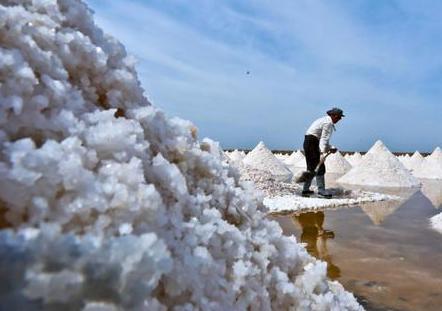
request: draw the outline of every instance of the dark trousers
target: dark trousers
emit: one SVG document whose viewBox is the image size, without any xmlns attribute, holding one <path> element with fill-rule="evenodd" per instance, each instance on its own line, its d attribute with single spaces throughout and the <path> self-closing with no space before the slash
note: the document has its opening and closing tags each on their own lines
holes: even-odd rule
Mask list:
<svg viewBox="0 0 442 311">
<path fill-rule="evenodd" d="M 303 146 L 306 160 L 307 168 L 308 171 L 315 171 L 316 168 L 319 163 L 321 154 L 319 146 L 319 140 L 316 136 L 312 135 L 305 135 L 304 143 Z M 325 175 L 326 170 L 324 164 L 322 164 L 319 168 L 317 175 L 321 176 Z"/>
</svg>

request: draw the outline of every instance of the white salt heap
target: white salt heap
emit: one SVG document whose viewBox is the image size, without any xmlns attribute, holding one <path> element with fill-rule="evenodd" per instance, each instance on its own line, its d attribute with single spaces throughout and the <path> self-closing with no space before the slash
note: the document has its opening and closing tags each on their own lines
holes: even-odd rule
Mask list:
<svg viewBox="0 0 442 311">
<path fill-rule="evenodd" d="M 303 154 L 300 150 L 296 150 L 298 151 L 293 151 L 290 155 L 284 162 L 286 165 L 291 166 L 295 166 L 299 165 L 300 162 L 303 161 L 305 162 L 305 157 Z"/>
<path fill-rule="evenodd" d="M 262 141 L 250 152 L 249 152 L 243 160 L 243 163 L 251 168 L 259 170 L 270 173 L 276 180 L 283 181 L 290 181 L 292 177 L 292 173 L 279 161 L 265 145 Z"/>
<path fill-rule="evenodd" d="M 424 158 L 421 165 L 420 165 L 419 169 L 414 170 L 413 173 L 416 177 L 422 178 L 437 179 L 442 179 L 442 151 L 438 146 L 432 153 L 432 154 Z"/>
<path fill-rule="evenodd" d="M 401 188 L 418 187 L 420 183 L 387 148 L 381 141 L 377 141 L 369 151 L 364 156 L 359 165 L 353 168 L 346 174 L 337 180 L 340 183 L 358 185 L 380 187 L 390 187 Z"/>
<path fill-rule="evenodd" d="M 345 158 L 349 163 L 352 167 L 358 166 L 360 163 L 363 157 L 362 156 L 359 152 L 355 152 L 354 154 L 350 155 L 346 155 Z"/>
<path fill-rule="evenodd" d="M 326 264 L 315 260 L 291 237 L 284 237 L 278 223 L 267 220 L 260 211 L 263 207 L 254 194 L 240 184 L 238 171 L 222 162 L 223 153 L 216 143 L 208 139 L 197 141 L 195 128 L 190 122 L 168 118 L 145 99 L 133 66 L 122 45 L 96 27 L 85 5 L 75 0 L 42 1 L 8 0 L 0 3 L 0 153 L 0 277 L 4 286 L 0 290 L 0 309 L 5 310 L 204 310 L 362 310 L 351 293 L 345 292 L 341 285 L 326 279 Z M 252 221 L 245 221 L 244 213 L 248 214 Z"/>
<path fill-rule="evenodd" d="M 245 153 L 242 151 L 240 151 L 236 149 L 235 150 L 229 153 L 227 153 L 227 155 L 232 162 L 238 163 L 242 162 L 243 158 L 245 157 Z"/>
<path fill-rule="evenodd" d="M 415 172 L 419 171 L 422 164 L 424 160 L 424 158 L 418 151 L 414 151 L 416 152 L 407 160 L 403 162 L 404 166 L 408 169 L 414 173 Z"/>
<path fill-rule="evenodd" d="M 325 163 L 326 167 L 326 173 L 344 174 L 348 172 L 352 167 L 348 161 L 344 158 L 340 152 L 336 152 L 336 153 L 329 155 L 326 159 Z"/>
<path fill-rule="evenodd" d="M 289 157 L 289 155 L 280 153 L 276 153 L 274 154 L 277 159 L 283 162 Z"/>
</svg>

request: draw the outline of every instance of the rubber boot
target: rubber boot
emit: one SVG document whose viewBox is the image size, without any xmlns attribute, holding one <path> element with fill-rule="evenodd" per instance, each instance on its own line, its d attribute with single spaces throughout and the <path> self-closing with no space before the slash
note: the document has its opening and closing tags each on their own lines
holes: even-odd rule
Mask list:
<svg viewBox="0 0 442 311">
<path fill-rule="evenodd" d="M 317 175 L 316 177 L 316 181 L 318 189 L 318 195 L 325 198 L 332 198 L 332 195 L 326 191 L 325 186 L 325 176 L 323 175 Z"/>
<path fill-rule="evenodd" d="M 304 182 L 303 187 L 302 196 L 307 197 L 314 193 L 314 192 L 310 190 L 310 187 L 312 182 L 312 178 L 310 178 L 310 179 Z"/>
</svg>

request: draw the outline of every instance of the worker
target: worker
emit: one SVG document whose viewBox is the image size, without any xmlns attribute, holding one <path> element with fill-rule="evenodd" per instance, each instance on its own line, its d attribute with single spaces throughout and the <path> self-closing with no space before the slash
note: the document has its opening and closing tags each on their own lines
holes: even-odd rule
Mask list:
<svg viewBox="0 0 442 311">
<path fill-rule="evenodd" d="M 324 157 L 327 152 L 334 153 L 338 150 L 329 144 L 332 133 L 336 130 L 334 125 L 341 120 L 344 115 L 342 110 L 338 108 L 333 108 L 327 111 L 327 115 L 316 120 L 312 123 L 306 132 L 303 146 L 307 165 L 307 169 L 311 174 L 311 178 L 309 178 L 304 182 L 302 194 L 304 196 L 309 196 L 314 193 L 310 188 L 312 180 L 315 175 L 315 171 L 320 161 L 321 157 Z M 325 198 L 331 198 L 333 195 L 326 191 L 325 186 L 325 175 L 326 169 L 323 163 L 319 168 L 319 169 L 316 175 L 316 181 L 318 189 L 318 195 Z"/>
</svg>

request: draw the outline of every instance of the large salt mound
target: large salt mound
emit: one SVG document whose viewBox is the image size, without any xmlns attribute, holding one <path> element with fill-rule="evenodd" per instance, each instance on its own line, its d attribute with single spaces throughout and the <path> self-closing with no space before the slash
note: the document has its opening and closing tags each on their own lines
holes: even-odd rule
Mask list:
<svg viewBox="0 0 442 311">
<path fill-rule="evenodd" d="M 425 157 L 418 169 L 414 170 L 413 173 L 416 177 L 422 178 L 437 179 L 442 179 L 442 151 L 438 146 L 429 156 Z"/>
<path fill-rule="evenodd" d="M 320 310 L 361 310 L 352 294 L 345 292 L 340 283 L 327 281 L 325 263 L 315 260 L 291 237 L 283 236 L 280 227 L 261 213 L 262 203 L 240 183 L 238 171 L 222 162 L 222 149 L 212 140 L 197 141 L 195 129 L 190 122 L 168 118 L 145 99 L 132 64 L 122 45 L 96 27 L 86 6 L 80 2 L 71 0 L 45 1 L 15 0 L 0 3 L 0 153 L 0 277 L 2 281 L 0 306 L 1 310 L 166 310 L 271 310 L 303 309 Z"/>
<path fill-rule="evenodd" d="M 283 163 L 276 158 L 273 154 L 265 145 L 262 141 L 250 152 L 249 152 L 243 160 L 243 163 L 248 166 L 255 169 L 270 173 L 277 180 L 286 182 L 290 181 L 292 177 L 292 173 L 285 167 Z"/>
<path fill-rule="evenodd" d="M 328 173 L 344 174 L 348 172 L 352 167 L 348 161 L 344 158 L 340 152 L 335 152 L 337 153 L 332 154 L 327 157 L 325 162 L 327 174 Z"/>
<path fill-rule="evenodd" d="M 395 187 L 399 188 L 418 187 L 420 183 L 387 148 L 381 141 L 377 141 L 369 151 L 364 156 L 359 165 L 353 168 L 346 174 L 337 180 L 340 183 L 366 186 L 381 187 Z"/>
</svg>

